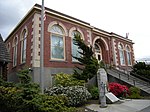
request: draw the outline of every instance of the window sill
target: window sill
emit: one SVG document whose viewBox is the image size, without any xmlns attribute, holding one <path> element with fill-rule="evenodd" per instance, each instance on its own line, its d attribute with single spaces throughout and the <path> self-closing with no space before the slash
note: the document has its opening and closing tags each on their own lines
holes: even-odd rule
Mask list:
<svg viewBox="0 0 150 112">
<path fill-rule="evenodd" d="M 22 66 L 26 64 L 26 62 L 19 64 L 19 66 Z"/>
<path fill-rule="evenodd" d="M 72 61 L 72 63 L 77 64 L 81 63 L 78 61 Z"/>
<path fill-rule="evenodd" d="M 61 60 L 56 60 L 52 59 L 48 61 L 53 62 L 58 62 L 63 63 L 63 62 L 67 63 L 69 61 Z"/>
</svg>

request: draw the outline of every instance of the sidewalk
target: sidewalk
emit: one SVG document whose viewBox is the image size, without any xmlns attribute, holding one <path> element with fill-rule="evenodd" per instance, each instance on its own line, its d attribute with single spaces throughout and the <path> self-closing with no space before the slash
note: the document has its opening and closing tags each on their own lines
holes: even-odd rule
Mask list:
<svg viewBox="0 0 150 112">
<path fill-rule="evenodd" d="M 122 103 L 120 103 L 108 104 L 108 107 L 106 108 L 100 108 L 100 104 L 91 104 L 86 106 L 87 109 L 85 110 L 88 112 L 150 112 L 150 100 L 142 99 L 127 99 L 125 100 L 121 100 Z"/>
</svg>

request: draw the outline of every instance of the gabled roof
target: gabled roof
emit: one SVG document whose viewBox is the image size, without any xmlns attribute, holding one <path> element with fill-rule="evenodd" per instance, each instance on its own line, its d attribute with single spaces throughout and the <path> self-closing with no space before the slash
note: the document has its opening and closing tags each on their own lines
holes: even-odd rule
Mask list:
<svg viewBox="0 0 150 112">
<path fill-rule="evenodd" d="M 3 41 L 1 34 L 0 35 L 0 62 L 10 62 L 11 60 L 10 61 L 10 56 L 8 52 L 4 42 Z"/>
</svg>

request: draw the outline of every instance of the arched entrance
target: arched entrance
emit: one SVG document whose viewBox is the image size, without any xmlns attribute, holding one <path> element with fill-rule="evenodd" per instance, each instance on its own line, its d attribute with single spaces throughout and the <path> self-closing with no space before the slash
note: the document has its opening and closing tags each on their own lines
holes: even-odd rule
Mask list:
<svg viewBox="0 0 150 112">
<path fill-rule="evenodd" d="M 94 50 L 96 59 L 99 61 L 103 61 L 102 60 L 107 64 L 111 63 L 110 62 L 110 59 L 108 58 L 109 56 L 109 48 L 107 43 L 104 38 L 98 36 L 96 37 L 95 38 L 93 41 Z"/>
<path fill-rule="evenodd" d="M 96 42 L 94 46 L 95 52 L 95 56 L 98 61 L 101 61 L 102 59 L 102 51 L 100 45 L 97 43 Z"/>
</svg>

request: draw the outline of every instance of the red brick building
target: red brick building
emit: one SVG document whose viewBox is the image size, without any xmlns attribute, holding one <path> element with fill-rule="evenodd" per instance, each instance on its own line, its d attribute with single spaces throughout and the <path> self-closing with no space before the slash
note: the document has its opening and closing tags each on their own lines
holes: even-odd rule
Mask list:
<svg viewBox="0 0 150 112">
<path fill-rule="evenodd" d="M 74 67 L 78 64 L 77 60 L 73 59 L 71 55 L 80 56 L 77 52 L 78 47 L 73 44 L 73 35 L 77 33 L 81 35 L 82 39 L 86 42 L 87 45 L 92 45 L 95 52 L 95 55 L 98 60 L 103 60 L 107 64 L 113 66 L 117 68 L 127 68 L 132 66 L 134 62 L 134 58 L 133 43 L 130 39 L 121 36 L 114 33 L 110 33 L 94 27 L 88 23 L 70 16 L 61 13 L 45 7 L 46 13 L 46 19 L 44 22 L 44 78 L 45 86 L 52 84 L 52 78 L 53 74 L 60 73 L 58 72 L 72 73 Z M 16 80 L 16 71 L 24 67 L 29 67 L 33 70 L 32 73 L 33 80 L 36 82 L 39 82 L 40 72 L 40 39 L 41 21 L 40 16 L 41 18 L 41 5 L 36 4 L 26 15 L 18 24 L 14 29 L 9 35 L 5 41 L 5 42 L 10 53 L 12 62 L 9 66 L 9 71 L 8 80 L 13 81 L 11 80 Z"/>
</svg>

